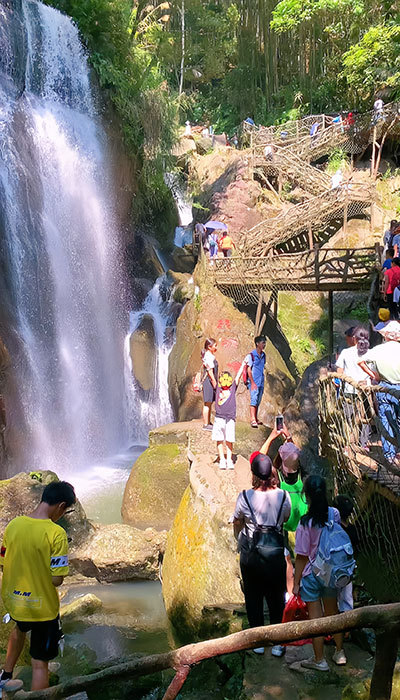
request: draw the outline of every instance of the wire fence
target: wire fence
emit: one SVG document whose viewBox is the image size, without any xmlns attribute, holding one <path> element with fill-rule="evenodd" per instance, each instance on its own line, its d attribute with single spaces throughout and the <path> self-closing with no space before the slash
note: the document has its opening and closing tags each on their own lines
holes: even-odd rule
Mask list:
<svg viewBox="0 0 400 700">
<path fill-rule="evenodd" d="M 321 455 L 327 457 L 333 469 L 334 492 L 351 496 L 355 502 L 354 521 L 360 541 L 360 555 L 358 559 L 361 576 L 370 591 L 379 601 L 389 601 L 399 599 L 400 593 L 400 386 L 365 386 L 334 373 L 320 378 L 319 386 L 319 430 Z"/>
</svg>

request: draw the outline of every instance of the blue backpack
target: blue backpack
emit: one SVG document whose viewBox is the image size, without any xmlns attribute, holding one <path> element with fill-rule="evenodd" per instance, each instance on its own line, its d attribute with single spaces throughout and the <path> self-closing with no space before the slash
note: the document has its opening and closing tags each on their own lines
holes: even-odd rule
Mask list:
<svg viewBox="0 0 400 700">
<path fill-rule="evenodd" d="M 326 587 L 339 589 L 344 587 L 352 580 L 356 566 L 353 554 L 353 548 L 349 537 L 340 524 L 335 522 L 333 508 L 328 508 L 328 521 L 322 529 L 316 558 L 312 566 L 312 571 L 318 580 Z"/>
</svg>

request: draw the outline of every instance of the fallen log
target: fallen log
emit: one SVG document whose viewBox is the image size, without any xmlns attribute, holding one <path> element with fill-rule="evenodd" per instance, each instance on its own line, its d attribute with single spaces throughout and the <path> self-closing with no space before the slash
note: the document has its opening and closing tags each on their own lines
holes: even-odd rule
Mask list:
<svg viewBox="0 0 400 700">
<path fill-rule="evenodd" d="M 333 616 L 298 622 L 291 622 L 249 629 L 220 638 L 190 644 L 167 653 L 132 659 L 124 663 L 111 666 L 92 674 L 76 677 L 63 683 L 44 690 L 27 692 L 22 690 L 14 694 L 14 700 L 59 700 L 100 683 L 105 682 L 117 677 L 121 679 L 130 677 L 147 675 L 171 668 L 178 670 L 185 669 L 184 673 L 179 673 L 174 688 L 178 687 L 181 680 L 187 677 L 186 669 L 206 659 L 229 653 L 255 648 L 270 643 L 274 645 L 311 637 L 330 635 L 361 627 L 378 629 L 400 627 L 400 602 L 386 605 L 377 605 L 360 608 Z M 174 696 L 170 693 L 167 697 L 171 700 Z"/>
</svg>

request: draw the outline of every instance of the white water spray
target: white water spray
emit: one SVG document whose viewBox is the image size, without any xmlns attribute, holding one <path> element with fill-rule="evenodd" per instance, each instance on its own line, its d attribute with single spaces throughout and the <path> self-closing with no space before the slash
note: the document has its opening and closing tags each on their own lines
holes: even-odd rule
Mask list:
<svg viewBox="0 0 400 700">
<path fill-rule="evenodd" d="M 129 428 L 129 434 L 133 441 L 140 444 L 147 443 L 148 433 L 151 429 L 173 421 L 173 415 L 168 392 L 168 359 L 174 341 L 172 329 L 169 325 L 170 307 L 168 296 L 169 292 L 166 288 L 166 279 L 163 275 L 157 281 L 148 295 L 142 307 L 139 311 L 131 313 L 130 330 L 125 339 L 125 385 L 127 420 Z M 130 339 L 132 334 L 138 327 L 145 313 L 151 317 L 154 325 L 156 353 L 155 374 L 153 388 L 144 394 L 133 376 L 130 349 Z"/>
</svg>

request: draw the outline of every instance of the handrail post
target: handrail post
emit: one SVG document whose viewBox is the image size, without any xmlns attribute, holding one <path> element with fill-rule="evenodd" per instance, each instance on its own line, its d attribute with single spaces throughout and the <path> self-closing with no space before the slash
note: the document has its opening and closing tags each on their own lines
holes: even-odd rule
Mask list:
<svg viewBox="0 0 400 700">
<path fill-rule="evenodd" d="M 320 280 L 319 275 L 319 244 L 315 242 L 314 251 L 314 266 L 315 274 L 316 288 L 319 289 L 319 284 Z"/>
<path fill-rule="evenodd" d="M 397 660 L 398 644 L 398 638 L 399 630 L 397 626 L 390 628 L 386 628 L 376 629 L 376 651 L 374 667 L 371 682 L 369 700 L 390 700 L 392 691 L 393 676 L 395 665 Z"/>
</svg>

